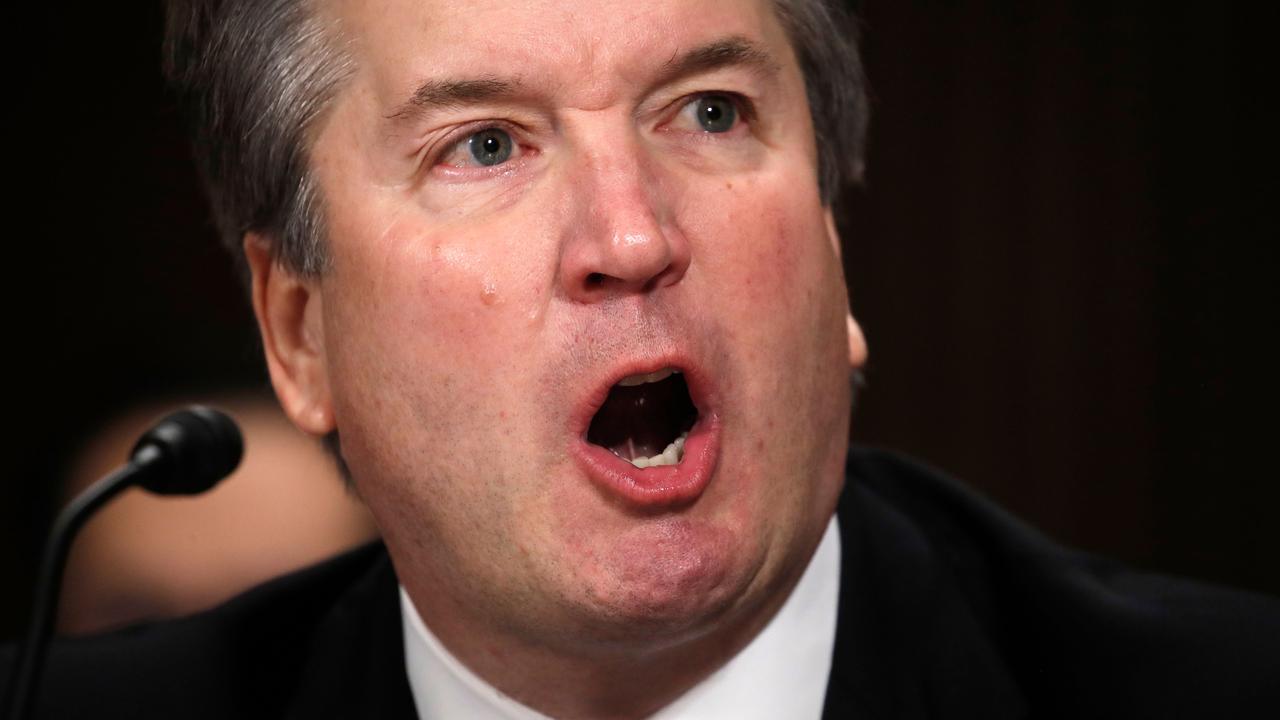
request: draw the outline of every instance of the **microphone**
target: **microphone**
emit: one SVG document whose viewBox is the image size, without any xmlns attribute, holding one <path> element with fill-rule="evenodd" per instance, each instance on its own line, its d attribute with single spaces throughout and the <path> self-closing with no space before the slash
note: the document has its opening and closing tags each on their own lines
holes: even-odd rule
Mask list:
<svg viewBox="0 0 1280 720">
<path fill-rule="evenodd" d="M 55 520 L 42 556 L 31 620 L 10 679 L 5 718 L 9 720 L 20 720 L 29 714 L 33 694 L 39 682 L 44 653 L 51 631 L 66 558 L 75 534 L 97 510 L 126 488 L 137 485 L 159 495 L 195 495 L 210 489 L 238 466 L 243 453 L 243 440 L 237 424 L 226 414 L 208 407 L 194 406 L 168 415 L 144 434 L 135 445 L 127 464 L 95 483 L 71 501 Z"/>
</svg>

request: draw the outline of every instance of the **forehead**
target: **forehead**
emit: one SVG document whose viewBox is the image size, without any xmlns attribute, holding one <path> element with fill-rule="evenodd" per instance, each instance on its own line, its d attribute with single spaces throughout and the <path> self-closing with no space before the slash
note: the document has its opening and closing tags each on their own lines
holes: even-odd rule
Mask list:
<svg viewBox="0 0 1280 720">
<path fill-rule="evenodd" d="M 649 73 L 681 52 L 726 36 L 740 37 L 771 48 L 781 61 L 794 65 L 784 32 L 773 14 L 771 0 L 449 0 L 361 0 L 338 3 L 335 9 L 345 37 L 357 59 L 362 84 L 382 103 L 398 98 L 422 80 L 434 77 L 473 77 L 479 74 L 517 75 L 523 83 L 562 93 L 583 108 L 607 105 L 617 100 L 621 88 L 645 81 Z"/>
</svg>

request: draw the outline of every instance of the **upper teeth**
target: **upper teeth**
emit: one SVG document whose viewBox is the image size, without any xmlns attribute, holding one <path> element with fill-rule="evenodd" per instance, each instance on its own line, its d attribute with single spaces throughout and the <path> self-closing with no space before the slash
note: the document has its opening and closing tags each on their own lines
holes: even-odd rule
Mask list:
<svg viewBox="0 0 1280 720">
<path fill-rule="evenodd" d="M 618 384 L 624 387 L 636 386 L 647 383 L 653 383 L 658 382 L 667 378 L 678 371 L 672 368 L 668 367 L 649 373 L 629 376 L 622 379 Z"/>
</svg>

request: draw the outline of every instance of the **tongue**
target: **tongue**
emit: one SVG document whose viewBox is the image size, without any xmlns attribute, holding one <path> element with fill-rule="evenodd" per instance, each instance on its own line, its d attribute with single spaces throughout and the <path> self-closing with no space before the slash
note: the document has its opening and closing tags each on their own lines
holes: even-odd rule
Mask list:
<svg viewBox="0 0 1280 720">
<path fill-rule="evenodd" d="M 588 432 L 588 441 L 607 448 L 625 459 L 659 454 L 682 432 L 690 428 L 696 418 L 696 410 L 690 400 L 686 383 L 679 373 L 662 381 L 629 387 L 615 386 L 593 420 Z"/>
</svg>

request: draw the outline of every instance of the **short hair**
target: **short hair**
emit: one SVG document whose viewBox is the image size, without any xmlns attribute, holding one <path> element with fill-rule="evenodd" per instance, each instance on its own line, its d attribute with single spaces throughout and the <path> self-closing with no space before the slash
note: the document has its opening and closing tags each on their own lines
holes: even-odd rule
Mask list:
<svg viewBox="0 0 1280 720">
<path fill-rule="evenodd" d="M 318 275 L 327 268 L 323 199 L 308 162 L 314 128 L 355 66 L 338 30 L 318 12 L 318 0 L 169 0 L 164 49 L 164 67 L 187 123 L 219 236 L 244 270 L 243 235 L 259 231 L 267 240 L 272 258 L 297 274 Z M 844 182 L 861 181 L 869 108 L 853 19 L 833 0 L 772 0 L 803 72 L 817 150 L 818 183 L 824 204 L 830 205 Z"/>
</svg>

